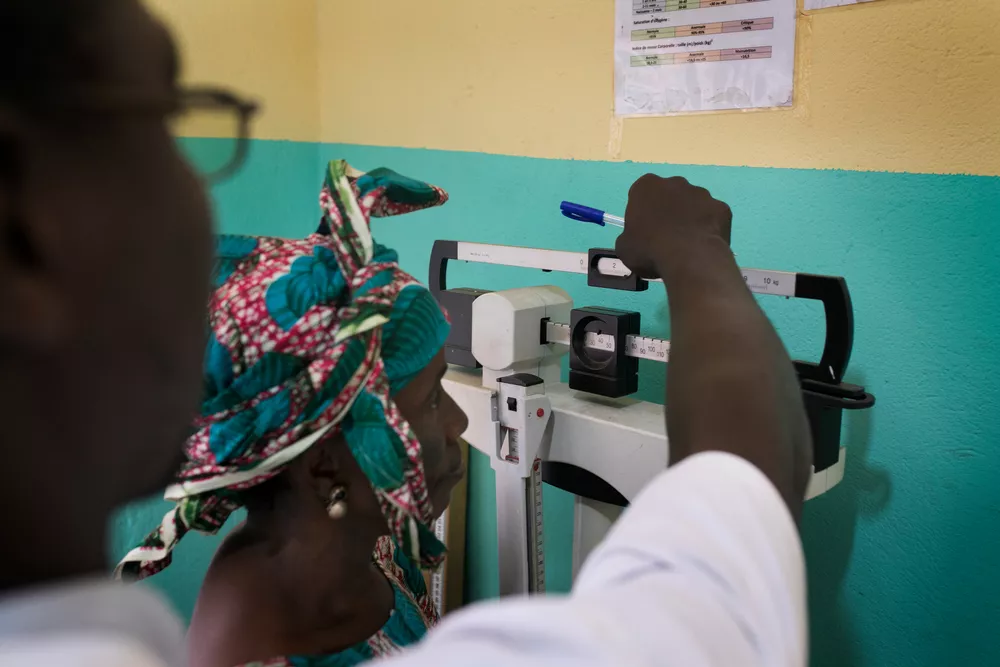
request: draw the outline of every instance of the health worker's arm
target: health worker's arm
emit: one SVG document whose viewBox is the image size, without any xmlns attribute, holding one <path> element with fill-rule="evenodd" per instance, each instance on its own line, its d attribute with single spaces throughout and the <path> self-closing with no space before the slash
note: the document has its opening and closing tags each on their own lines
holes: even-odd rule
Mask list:
<svg viewBox="0 0 1000 667">
<path fill-rule="evenodd" d="M 676 665 L 682 667 L 802 667 L 807 654 L 804 564 L 794 519 L 800 512 L 811 462 L 809 429 L 793 367 L 781 341 L 746 287 L 728 245 L 732 215 L 728 206 L 684 180 L 644 176 L 633 185 L 617 252 L 626 265 L 646 277 L 662 277 L 667 290 L 671 316 L 671 357 L 667 373 L 667 428 L 673 466 L 648 486 L 586 563 L 569 597 L 512 600 L 477 606 L 449 618 L 414 650 L 388 663 L 394 667 L 571 667 Z"/>
</svg>

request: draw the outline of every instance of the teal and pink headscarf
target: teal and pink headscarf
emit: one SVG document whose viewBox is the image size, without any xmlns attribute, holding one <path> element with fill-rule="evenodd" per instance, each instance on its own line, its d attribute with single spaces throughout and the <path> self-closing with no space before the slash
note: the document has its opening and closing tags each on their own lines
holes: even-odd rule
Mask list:
<svg viewBox="0 0 1000 667">
<path fill-rule="evenodd" d="M 396 215 L 443 204 L 448 198 L 443 190 L 381 168 L 362 174 L 342 161 L 331 162 L 319 200 L 323 213 L 319 231 L 301 240 L 238 236 L 221 236 L 210 313 L 210 335 L 204 362 L 204 398 L 194 432 L 185 445 L 187 461 L 164 497 L 176 503 L 157 529 L 121 561 L 115 575 L 139 580 L 169 566 L 172 549 L 189 530 L 215 534 L 240 504 L 240 492 L 278 475 L 288 463 L 321 439 L 341 433 L 373 487 L 392 535 L 403 552 L 427 567 L 440 563 L 445 549 L 429 529 L 433 518 L 423 467 L 420 443 L 391 398 L 432 361 L 445 342 L 450 325 L 429 290 L 399 268 L 395 252 L 374 242 L 369 227 L 369 218 Z"/>
</svg>

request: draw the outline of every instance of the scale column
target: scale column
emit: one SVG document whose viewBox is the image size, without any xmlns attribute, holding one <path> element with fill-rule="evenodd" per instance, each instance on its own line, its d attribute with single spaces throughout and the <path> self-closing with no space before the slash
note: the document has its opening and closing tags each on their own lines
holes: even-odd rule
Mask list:
<svg viewBox="0 0 1000 667">
<path fill-rule="evenodd" d="M 542 539 L 542 516 L 541 453 L 548 423 L 552 414 L 551 403 L 545 394 L 543 381 L 535 375 L 521 373 L 498 378 L 498 390 L 494 397 L 494 411 L 496 424 L 495 449 L 490 463 L 496 474 L 497 523 L 499 558 L 499 584 L 501 596 L 542 592 L 545 588 L 544 545 Z"/>
</svg>

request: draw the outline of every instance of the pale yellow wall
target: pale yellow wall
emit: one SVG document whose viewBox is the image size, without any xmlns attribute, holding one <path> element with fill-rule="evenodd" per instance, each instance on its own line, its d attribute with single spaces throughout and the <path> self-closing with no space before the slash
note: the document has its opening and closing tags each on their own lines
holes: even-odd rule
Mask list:
<svg viewBox="0 0 1000 667">
<path fill-rule="evenodd" d="M 612 110 L 613 0 L 383 0 L 363 2 L 340 0 L 149 0 L 149 4 L 173 26 L 183 48 L 189 81 L 221 82 L 261 98 L 266 108 L 255 128 L 256 137 L 461 150 L 557 158 L 606 159 L 702 164 L 882 170 L 1000 175 L 1000 0 L 884 0 L 800 16 L 796 100 L 792 110 L 614 121 Z"/>
<path fill-rule="evenodd" d="M 1000 174 L 1000 0 L 887 0 L 800 16 L 796 104 L 793 110 L 625 120 L 618 143 L 612 114 L 613 0 L 383 0 L 364 2 L 318 0 L 323 44 L 320 61 L 321 138 L 326 141 L 476 151 L 557 158 L 608 159 L 682 163 Z"/>
<path fill-rule="evenodd" d="M 192 83 L 224 84 L 263 102 L 263 109 L 254 127 L 254 135 L 262 138 L 316 141 L 319 129 L 320 107 L 318 95 L 317 0 L 147 0 L 145 4 L 167 23 L 181 47 L 185 81 Z M 196 130 L 188 134 L 202 134 Z"/>
</svg>

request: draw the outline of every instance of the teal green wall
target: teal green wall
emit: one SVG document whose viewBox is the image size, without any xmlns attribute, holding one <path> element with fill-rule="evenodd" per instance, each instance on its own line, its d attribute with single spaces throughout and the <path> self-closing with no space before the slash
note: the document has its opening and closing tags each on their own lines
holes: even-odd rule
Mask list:
<svg viewBox="0 0 1000 667">
<path fill-rule="evenodd" d="M 425 280 L 432 240 L 442 238 L 578 250 L 614 244 L 613 232 L 566 221 L 557 211 L 562 198 L 622 213 L 630 183 L 644 172 L 684 175 L 730 203 L 735 212 L 733 246 L 742 266 L 845 275 L 855 302 L 856 338 L 848 380 L 865 385 L 879 397 L 874 411 L 846 416 L 843 441 L 849 446 L 847 475 L 840 487 L 808 504 L 802 531 L 809 562 L 814 666 L 900 666 L 934 664 L 1000 664 L 1000 650 L 992 639 L 1000 625 L 1000 580 L 993 568 L 1000 563 L 1000 422 L 993 414 L 1000 388 L 1000 355 L 994 341 L 1000 319 L 994 296 L 1000 274 L 1000 178 L 564 161 L 395 148 L 256 142 L 248 169 L 214 193 L 223 231 L 301 236 L 315 228 L 317 191 L 325 161 L 342 156 L 361 169 L 384 165 L 445 187 L 453 198 L 444 208 L 375 222 L 375 238 L 400 250 L 403 267 Z M 641 310 L 646 333 L 669 335 L 663 295 L 615 293 L 588 289 L 580 278 L 498 267 L 458 266 L 450 277 L 450 285 L 504 288 L 550 282 L 569 290 L 578 305 L 607 305 Z M 470 468 L 467 594 L 474 600 L 495 595 L 496 545 L 492 474 L 484 457 L 475 455 Z M 796 358 L 816 358 L 822 343 L 822 312 L 810 304 L 765 297 L 761 301 Z M 174 566 L 155 580 L 187 614 L 214 541 L 198 536 L 185 539 Z M 571 505 L 567 496 L 547 490 L 546 525 L 551 588 L 565 591 L 569 581 Z M 113 540 L 116 555 L 155 523 L 166 507 L 157 501 L 123 511 Z M 662 368 L 650 363 L 641 367 L 641 398 L 662 402 Z"/>
</svg>

